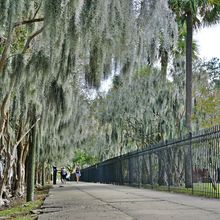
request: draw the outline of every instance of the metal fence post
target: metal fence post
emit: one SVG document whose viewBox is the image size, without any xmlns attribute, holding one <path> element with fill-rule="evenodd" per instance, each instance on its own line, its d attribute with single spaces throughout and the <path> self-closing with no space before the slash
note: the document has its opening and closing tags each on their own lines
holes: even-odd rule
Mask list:
<svg viewBox="0 0 220 220">
<path fill-rule="evenodd" d="M 119 179 L 120 183 L 118 184 L 123 185 L 123 177 L 122 164 L 122 158 L 120 154 L 119 161 L 119 166 L 120 166 L 119 170 L 120 168 L 119 173 Z"/>
<path fill-rule="evenodd" d="M 193 183 L 192 180 L 192 159 L 191 146 L 192 138 L 192 134 L 190 131 L 188 138 L 187 137 L 187 142 L 185 156 L 185 188 L 192 188 Z"/>
<path fill-rule="evenodd" d="M 131 171 L 132 173 L 131 168 L 131 158 L 129 155 L 128 162 L 128 172 L 129 182 L 128 180 L 129 184 L 130 186 L 131 184 Z"/>
<path fill-rule="evenodd" d="M 150 172 L 150 180 L 151 188 L 153 188 L 153 175 L 152 162 L 152 152 L 150 152 L 149 154 L 149 158 Z"/>
<path fill-rule="evenodd" d="M 190 153 L 189 151 L 190 155 L 190 160 L 191 172 L 191 176 L 192 190 L 192 194 L 194 194 L 193 181 L 193 167 L 192 152 L 192 132 L 189 132 L 189 149 Z"/>
</svg>

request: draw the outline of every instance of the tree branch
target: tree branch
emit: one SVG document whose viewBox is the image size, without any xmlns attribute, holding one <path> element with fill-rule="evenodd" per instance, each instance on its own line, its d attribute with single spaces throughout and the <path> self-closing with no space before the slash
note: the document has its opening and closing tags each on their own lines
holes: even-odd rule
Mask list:
<svg viewBox="0 0 220 220">
<path fill-rule="evenodd" d="M 6 41 L 5 46 L 3 50 L 2 54 L 0 58 L 0 72 L 2 72 L 4 68 L 10 48 L 10 47 L 12 40 L 13 32 L 14 28 L 15 28 L 21 25 L 34 23 L 35 22 L 40 22 L 44 21 L 44 20 L 43 16 L 42 18 L 38 18 L 34 19 L 36 18 L 29 20 L 25 20 L 20 22 L 16 22 L 13 26 L 9 31 L 8 36 Z"/>
<path fill-rule="evenodd" d="M 23 134 L 19 140 L 15 143 L 14 148 L 16 148 L 27 134 L 35 127 L 37 123 L 40 119 L 39 117 L 34 124 Z"/>
<path fill-rule="evenodd" d="M 18 22 L 15 23 L 13 27 L 13 28 L 17 27 L 21 25 L 29 24 L 37 22 L 41 22 L 44 21 L 44 17 L 40 18 L 34 18 L 29 20 L 25 20 Z"/>
<path fill-rule="evenodd" d="M 37 14 L 40 9 L 42 4 L 42 0 L 41 1 L 39 4 L 39 5 L 34 14 L 33 19 L 35 18 Z"/>
<path fill-rule="evenodd" d="M 31 35 L 30 35 L 25 44 L 24 48 L 22 52 L 24 54 L 29 47 L 30 46 L 30 42 L 38 35 L 43 31 L 44 27 L 43 25 L 43 27 L 35 32 Z"/>
</svg>

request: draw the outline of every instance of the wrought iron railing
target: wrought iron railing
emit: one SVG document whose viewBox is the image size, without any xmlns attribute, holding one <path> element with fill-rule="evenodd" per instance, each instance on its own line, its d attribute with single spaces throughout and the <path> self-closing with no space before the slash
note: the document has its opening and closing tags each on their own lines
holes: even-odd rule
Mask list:
<svg viewBox="0 0 220 220">
<path fill-rule="evenodd" d="M 190 134 L 186 137 L 151 146 L 145 149 L 132 152 L 107 160 L 82 170 L 82 174 L 81 178 L 83 181 L 130 185 L 141 187 L 148 187 L 160 190 L 164 190 L 180 192 L 211 197 L 220 198 L 220 126 L 216 126 L 210 129 L 201 131 L 196 134 Z"/>
</svg>

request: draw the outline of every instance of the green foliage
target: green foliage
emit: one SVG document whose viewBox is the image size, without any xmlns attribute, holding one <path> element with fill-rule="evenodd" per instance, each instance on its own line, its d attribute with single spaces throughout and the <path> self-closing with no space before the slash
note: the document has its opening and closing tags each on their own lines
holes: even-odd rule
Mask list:
<svg viewBox="0 0 220 220">
<path fill-rule="evenodd" d="M 146 78 L 150 77 L 151 74 L 153 70 L 154 69 L 150 66 L 145 66 L 137 70 L 135 74 L 133 74 L 133 77 L 136 78 L 143 78 L 147 77 Z M 156 72 L 156 69 L 155 70 Z"/>
<path fill-rule="evenodd" d="M 215 58 L 208 61 L 200 61 L 195 65 L 194 74 L 194 109 L 193 120 L 195 125 L 196 123 L 198 128 L 208 128 L 220 124 L 220 119 L 219 115 L 220 115 L 219 109 L 220 101 L 220 91 L 218 86 L 219 76 L 219 60 Z"/>
<path fill-rule="evenodd" d="M 12 54 L 21 53 L 24 47 L 25 43 L 27 39 L 28 33 L 27 28 L 23 27 L 25 26 L 19 26 L 21 27 L 17 27 L 14 32 L 14 40 L 11 46 L 11 50 Z"/>
<path fill-rule="evenodd" d="M 206 128 L 207 128 L 220 124 L 220 113 L 219 109 L 220 103 L 220 91 L 215 91 L 203 89 L 203 90 L 199 91 L 201 92 L 199 97 L 197 98 L 196 111 L 197 117 L 201 122 L 201 127 Z"/>
<path fill-rule="evenodd" d="M 203 67 L 208 74 L 210 82 L 214 87 L 219 88 L 220 88 L 219 86 L 220 78 L 220 62 L 219 58 L 214 57 L 214 58 L 211 59 L 211 60 L 204 62 Z"/>
<path fill-rule="evenodd" d="M 74 157 L 72 161 L 71 161 L 73 166 L 75 166 L 79 165 L 81 167 L 89 166 L 94 164 L 98 162 L 97 158 L 91 155 L 87 152 L 84 150 L 78 150 L 74 152 Z"/>
<path fill-rule="evenodd" d="M 122 78 L 121 80 L 120 76 L 116 75 L 113 77 L 113 89 L 117 89 L 121 87 L 123 85 Z"/>
<path fill-rule="evenodd" d="M 177 17 L 177 19 L 182 20 L 180 21 L 185 22 L 186 17 L 189 12 L 192 14 L 193 18 L 193 22 L 194 26 L 198 27 L 202 24 L 209 24 L 216 23 L 220 18 L 220 3 L 219 1 L 215 1 L 209 0 L 211 1 L 203 0 L 183 0 L 185 1 L 179 0 L 169 0 L 169 4 L 172 10 L 176 13 Z"/>
<path fill-rule="evenodd" d="M 177 46 L 174 51 L 174 53 L 177 59 L 180 56 L 185 56 L 186 50 L 186 37 L 187 33 L 186 28 L 186 24 L 184 23 L 180 23 L 180 22 L 178 23 L 179 35 L 177 45 Z M 192 55 L 194 60 L 198 59 L 199 49 L 196 41 L 193 40 L 192 45 Z"/>
<path fill-rule="evenodd" d="M 0 35 L 0 53 L 1 55 L 4 49 L 5 41 L 4 37 Z"/>
</svg>

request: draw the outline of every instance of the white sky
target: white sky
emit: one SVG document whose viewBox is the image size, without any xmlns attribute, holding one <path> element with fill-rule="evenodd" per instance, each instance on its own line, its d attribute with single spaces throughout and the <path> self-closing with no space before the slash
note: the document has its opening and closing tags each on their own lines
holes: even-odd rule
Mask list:
<svg viewBox="0 0 220 220">
<path fill-rule="evenodd" d="M 199 47 L 199 51 L 201 58 L 205 58 L 210 59 L 213 57 L 218 57 L 220 60 L 220 24 L 219 24 L 208 27 L 201 29 L 198 31 L 194 33 L 194 38 L 197 42 Z"/>
</svg>

